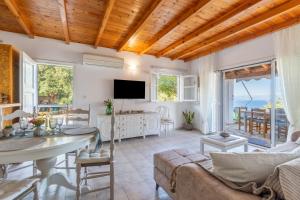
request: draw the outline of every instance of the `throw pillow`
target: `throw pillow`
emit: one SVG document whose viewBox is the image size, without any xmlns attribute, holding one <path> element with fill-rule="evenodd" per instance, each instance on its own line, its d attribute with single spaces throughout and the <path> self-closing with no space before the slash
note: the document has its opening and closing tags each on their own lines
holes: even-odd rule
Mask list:
<svg viewBox="0 0 300 200">
<path fill-rule="evenodd" d="M 255 182 L 258 184 L 262 184 L 267 178 L 270 174 L 272 174 L 276 166 L 294 159 L 300 157 L 300 151 L 294 151 L 292 152 L 256 152 L 234 153 L 225 153 L 221 152 L 209 153 L 212 159 L 213 167 L 213 174 L 224 179 L 238 184 L 242 184 L 250 182 Z"/>
</svg>

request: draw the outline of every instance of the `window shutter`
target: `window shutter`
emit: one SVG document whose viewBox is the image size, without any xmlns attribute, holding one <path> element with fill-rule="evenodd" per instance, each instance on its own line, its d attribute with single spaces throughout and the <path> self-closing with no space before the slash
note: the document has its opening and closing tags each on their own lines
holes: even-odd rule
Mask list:
<svg viewBox="0 0 300 200">
<path fill-rule="evenodd" d="M 156 102 L 158 99 L 158 81 L 159 75 L 156 73 L 151 73 L 151 85 L 150 90 L 151 102 Z"/>
<path fill-rule="evenodd" d="M 185 76 L 181 76 L 180 79 L 180 101 L 197 101 L 197 93 L 198 83 L 198 79 L 196 75 L 187 75 Z"/>
</svg>

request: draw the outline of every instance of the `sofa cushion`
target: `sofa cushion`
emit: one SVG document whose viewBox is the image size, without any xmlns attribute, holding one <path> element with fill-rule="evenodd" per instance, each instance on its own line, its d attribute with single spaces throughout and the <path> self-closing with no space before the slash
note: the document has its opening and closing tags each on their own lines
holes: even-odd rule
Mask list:
<svg viewBox="0 0 300 200">
<path fill-rule="evenodd" d="M 279 178 L 281 186 L 285 199 L 290 200 L 299 199 L 300 195 L 300 158 L 298 158 L 282 164 L 279 167 L 278 165 L 279 171 Z"/>
<path fill-rule="evenodd" d="M 281 164 L 294 159 L 300 157 L 300 152 L 294 150 L 293 153 L 281 152 L 257 152 L 235 153 L 210 153 L 212 159 L 213 165 L 213 174 L 226 180 L 236 183 L 240 183 L 255 182 L 261 185 L 273 171 L 274 171 L 275 167 Z"/>
<path fill-rule="evenodd" d="M 292 141 L 288 142 L 278 145 L 277 146 L 272 148 L 267 151 L 269 152 L 291 152 L 297 148 L 300 147 L 300 144 L 295 143 L 297 142 L 290 142 Z"/>
</svg>

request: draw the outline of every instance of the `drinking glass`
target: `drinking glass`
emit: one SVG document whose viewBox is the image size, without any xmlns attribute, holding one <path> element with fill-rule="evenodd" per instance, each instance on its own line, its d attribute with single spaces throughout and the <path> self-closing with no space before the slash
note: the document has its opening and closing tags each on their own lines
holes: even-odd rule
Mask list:
<svg viewBox="0 0 300 200">
<path fill-rule="evenodd" d="M 50 118 L 49 122 L 49 126 L 51 130 L 52 134 L 55 134 L 55 129 L 57 126 L 57 120 L 54 118 Z"/>
<path fill-rule="evenodd" d="M 26 135 L 26 131 L 25 131 L 28 127 L 28 122 L 27 118 L 20 118 L 19 123 L 20 125 L 20 129 L 23 130 L 23 135 L 21 136 L 25 136 Z"/>
<path fill-rule="evenodd" d="M 64 120 L 62 117 L 58 117 L 57 120 L 57 124 L 59 128 L 59 133 L 61 133 L 61 128 L 63 124 Z"/>
</svg>

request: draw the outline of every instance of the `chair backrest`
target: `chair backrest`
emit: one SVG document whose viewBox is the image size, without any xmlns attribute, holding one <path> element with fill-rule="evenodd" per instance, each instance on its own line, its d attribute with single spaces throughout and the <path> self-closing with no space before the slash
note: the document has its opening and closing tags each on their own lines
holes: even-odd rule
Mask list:
<svg viewBox="0 0 300 200">
<path fill-rule="evenodd" d="M 267 112 L 267 110 L 262 108 L 252 108 L 251 111 L 256 113 L 263 114 Z"/>
<path fill-rule="evenodd" d="M 113 106 L 113 108 L 111 118 L 111 133 L 110 148 L 110 153 L 111 157 L 110 158 L 112 162 L 114 159 L 114 148 L 115 132 L 115 111 Z"/>
<path fill-rule="evenodd" d="M 67 125 L 72 124 L 81 124 L 86 123 L 88 126 L 90 122 L 90 104 L 88 107 L 88 110 L 80 109 L 82 108 L 73 109 L 68 107 L 66 114 L 66 123 Z"/>
<path fill-rule="evenodd" d="M 1 117 L 1 114 L 0 117 L 0 129 L 4 128 L 4 122 L 7 121 L 11 121 L 15 119 L 25 117 L 25 118 L 30 117 L 32 117 L 32 114 L 25 112 L 22 110 L 17 110 L 9 114 L 5 115 Z"/>
<path fill-rule="evenodd" d="M 169 112 L 169 108 L 165 106 L 158 106 L 156 109 L 156 111 L 160 114 L 160 118 L 163 119 L 169 119 L 170 117 Z"/>
<path fill-rule="evenodd" d="M 3 116 L 2 120 L 4 121 L 8 121 L 13 120 L 17 118 L 27 117 L 31 117 L 32 115 L 29 113 L 25 112 L 22 110 L 17 110 L 12 113 L 8 114 L 4 116 Z"/>
<path fill-rule="evenodd" d="M 252 118 L 255 118 L 267 120 L 268 116 L 267 115 L 267 109 L 257 108 L 252 108 L 251 110 L 251 114 Z"/>
<path fill-rule="evenodd" d="M 246 112 L 248 108 L 246 107 L 238 107 L 238 115 L 240 116 L 242 112 Z"/>
<path fill-rule="evenodd" d="M 238 107 L 238 111 L 240 112 L 244 112 L 247 111 L 248 108 L 246 107 Z"/>
<path fill-rule="evenodd" d="M 282 108 L 276 108 L 275 110 L 275 114 L 276 120 L 282 120 L 287 121 L 287 116 L 285 110 Z"/>
</svg>

